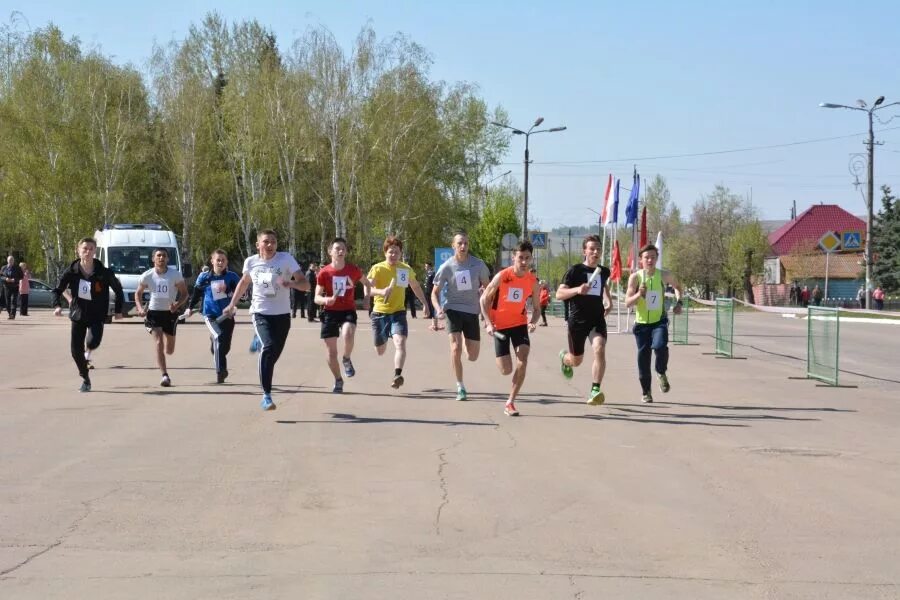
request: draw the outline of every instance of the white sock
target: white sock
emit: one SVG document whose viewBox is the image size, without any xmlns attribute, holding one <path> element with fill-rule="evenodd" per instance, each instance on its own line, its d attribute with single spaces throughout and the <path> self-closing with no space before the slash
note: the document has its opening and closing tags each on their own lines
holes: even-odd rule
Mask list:
<svg viewBox="0 0 900 600">
<path fill-rule="evenodd" d="M 463 388 L 464 388 L 464 386 L 463 382 L 459 381 L 457 381 L 456 384 L 458 389 Z"/>
</svg>

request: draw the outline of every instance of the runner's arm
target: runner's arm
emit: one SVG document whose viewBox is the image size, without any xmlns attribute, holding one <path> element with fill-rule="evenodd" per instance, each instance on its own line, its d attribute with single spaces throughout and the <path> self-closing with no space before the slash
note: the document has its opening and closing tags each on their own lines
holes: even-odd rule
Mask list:
<svg viewBox="0 0 900 600">
<path fill-rule="evenodd" d="M 410 278 L 409 284 L 413 291 L 415 295 L 423 305 L 424 317 L 426 319 L 431 317 L 427 300 L 423 290 L 421 286 L 417 280 Z"/>
<path fill-rule="evenodd" d="M 310 284 L 302 270 L 297 270 L 289 279 L 282 278 L 282 282 L 285 288 L 286 287 L 305 292 L 310 290 Z"/>
<path fill-rule="evenodd" d="M 171 312 L 176 312 L 182 308 L 188 301 L 188 292 L 186 283 L 183 279 L 176 284 L 177 295 L 175 301 L 170 308 Z"/>
<path fill-rule="evenodd" d="M 317 284 L 315 291 L 315 295 L 314 300 L 315 304 L 322 306 L 327 305 L 329 297 L 325 296 L 324 292 L 324 288 L 321 284 Z"/>
<path fill-rule="evenodd" d="M 610 288 L 608 280 L 604 283 L 604 288 L 603 292 L 605 296 L 606 300 L 606 307 L 604 313 L 604 317 L 608 315 L 612 311 L 613 305 Z"/>
<path fill-rule="evenodd" d="M 142 313 L 144 313 L 144 308 L 142 302 L 142 297 L 143 291 L 147 288 L 143 282 L 139 282 L 134 294 L 135 306 L 139 315 L 143 316 Z"/>
<path fill-rule="evenodd" d="M 223 314 L 228 314 L 233 315 L 237 309 L 237 304 L 246 292 L 252 282 L 252 280 L 248 272 L 242 275 L 242 276 L 236 287 L 232 298 L 227 307 L 223 310 Z"/>
<path fill-rule="evenodd" d="M 192 311 L 204 294 L 209 281 L 208 277 L 203 277 L 203 273 L 196 281 L 189 301 L 187 307 L 188 311 Z"/>
<path fill-rule="evenodd" d="M 532 317 L 529 326 L 531 331 L 534 331 L 539 320 L 541 312 L 539 299 L 540 293 L 540 283 L 536 280 L 533 285 L 531 299 L 532 297 Z M 536 298 L 538 302 L 535 302 Z"/>
<path fill-rule="evenodd" d="M 639 276 L 637 273 L 632 273 L 629 278 L 625 301 L 626 301 L 626 307 L 630 307 L 634 306 L 642 295 L 639 290 L 638 286 Z"/>
<path fill-rule="evenodd" d="M 489 331 L 492 331 L 492 324 L 490 320 L 489 307 L 494 296 L 498 291 L 500 284 L 500 275 L 498 272 L 485 289 L 480 298 L 480 303 L 482 316 Z"/>
</svg>

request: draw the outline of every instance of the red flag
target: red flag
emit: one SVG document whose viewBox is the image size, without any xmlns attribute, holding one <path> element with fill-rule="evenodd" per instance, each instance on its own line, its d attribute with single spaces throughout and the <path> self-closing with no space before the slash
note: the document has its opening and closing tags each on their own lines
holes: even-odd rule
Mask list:
<svg viewBox="0 0 900 600">
<path fill-rule="evenodd" d="M 641 216 L 640 239 L 639 247 L 644 247 L 647 243 L 647 209 L 644 205 Z"/>
<path fill-rule="evenodd" d="M 620 253 L 619 249 L 618 240 L 614 240 L 611 276 L 611 281 L 619 282 L 622 276 L 622 266 Z"/>
<path fill-rule="evenodd" d="M 629 245 L 629 251 L 626 263 L 631 271 L 635 269 L 634 261 L 633 248 L 633 241 Z"/>
</svg>

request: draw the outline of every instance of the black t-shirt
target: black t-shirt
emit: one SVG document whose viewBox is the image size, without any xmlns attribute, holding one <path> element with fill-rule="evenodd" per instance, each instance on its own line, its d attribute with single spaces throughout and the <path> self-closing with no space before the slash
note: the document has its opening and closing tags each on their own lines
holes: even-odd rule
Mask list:
<svg viewBox="0 0 900 600">
<path fill-rule="evenodd" d="M 593 284 L 588 294 L 575 296 L 570 299 L 570 320 L 581 321 L 593 321 L 604 318 L 603 295 L 603 288 L 607 283 L 611 274 L 609 267 L 600 265 L 601 272 L 600 276 Z M 581 263 L 572 266 L 565 274 L 562 283 L 570 288 L 577 288 L 587 282 L 595 270 Z"/>
</svg>

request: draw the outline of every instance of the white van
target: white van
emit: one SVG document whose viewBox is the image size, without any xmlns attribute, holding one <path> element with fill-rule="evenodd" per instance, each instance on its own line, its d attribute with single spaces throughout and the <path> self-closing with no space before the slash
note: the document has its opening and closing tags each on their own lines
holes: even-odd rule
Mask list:
<svg viewBox="0 0 900 600">
<path fill-rule="evenodd" d="M 121 284 L 125 295 L 123 309 L 123 313 L 128 313 L 134 306 L 134 294 L 141 274 L 152 268 L 152 253 L 158 248 L 166 248 L 169 256 L 169 267 L 181 271 L 185 277 L 190 277 L 190 273 L 184 273 L 175 234 L 157 224 L 115 224 L 95 232 L 94 237 L 97 242 L 96 258 L 115 273 Z M 112 312 L 114 296 L 110 295 L 110 313 Z"/>
</svg>

